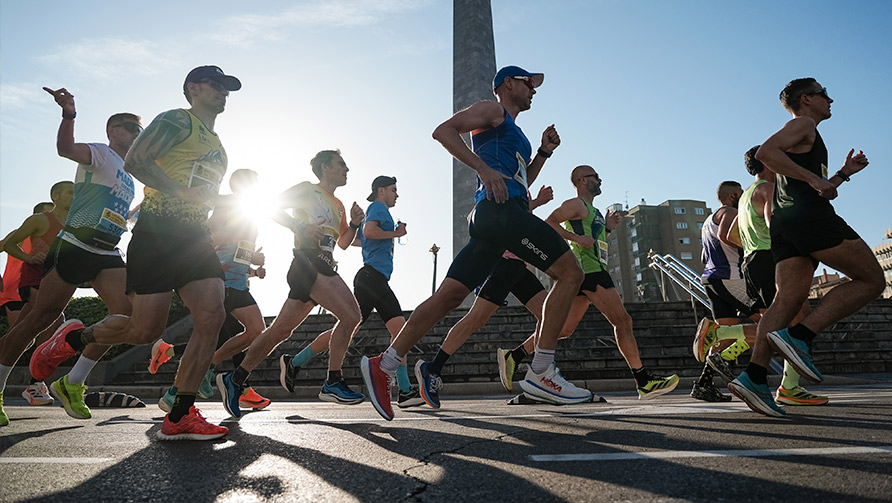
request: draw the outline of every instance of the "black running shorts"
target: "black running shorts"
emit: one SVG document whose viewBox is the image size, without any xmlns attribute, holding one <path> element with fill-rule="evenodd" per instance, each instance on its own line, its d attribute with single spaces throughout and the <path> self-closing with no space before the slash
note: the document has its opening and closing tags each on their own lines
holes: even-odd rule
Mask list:
<svg viewBox="0 0 892 503">
<path fill-rule="evenodd" d="M 225 287 L 224 308 L 227 313 L 231 313 L 233 310 L 256 305 L 256 301 L 248 289 L 242 290 L 229 287 Z"/>
<path fill-rule="evenodd" d="M 840 217 L 834 214 L 830 217 L 817 221 L 809 222 L 793 227 L 781 230 L 773 225 L 770 229 L 772 242 L 771 249 L 775 263 L 794 257 L 810 257 L 812 253 L 838 246 L 845 240 L 857 240 L 861 237 Z"/>
<path fill-rule="evenodd" d="M 748 298 L 746 281 L 742 279 L 717 279 L 701 280 L 711 304 L 712 315 L 714 320 L 722 318 L 735 318 L 740 315 L 749 316 L 756 313 L 758 309 L 753 307 L 753 299 Z"/>
<path fill-rule="evenodd" d="M 382 320 L 386 323 L 393 318 L 404 316 L 398 300 L 389 285 L 387 278 L 380 272 L 370 265 L 365 264 L 357 273 L 354 279 L 354 293 L 360 308 L 362 323 L 367 320 L 373 309 L 377 311 Z"/>
<path fill-rule="evenodd" d="M 499 306 L 503 305 L 509 293 L 513 294 L 521 304 L 525 305 L 540 292 L 544 291 L 544 287 L 535 275 L 528 269 L 523 261 L 502 257 L 491 274 L 486 280 L 478 293 L 479 297 Z"/>
<path fill-rule="evenodd" d="M 757 250 L 743 258 L 742 269 L 747 286 L 747 292 L 750 298 L 754 299 L 758 302 L 754 307 L 761 309 L 765 309 L 770 306 L 776 294 L 775 277 L 775 263 L 771 250 Z"/>
<path fill-rule="evenodd" d="M 615 288 L 615 285 L 611 277 L 607 271 L 597 271 L 599 272 L 587 273 L 585 274 L 584 279 L 581 285 L 577 296 L 585 296 L 585 291 L 596 292 L 598 287 L 606 289 Z"/>
<path fill-rule="evenodd" d="M 215 278 L 224 279 L 224 272 L 216 254 L 210 234 L 199 226 L 192 235 L 164 234 L 141 231 L 133 232 L 127 254 L 127 289 L 137 294 L 150 294 L 167 292 L 178 289 L 192 282 L 204 279 Z"/>
<path fill-rule="evenodd" d="M 90 252 L 60 238 L 56 238 L 52 243 L 45 261 L 45 274 L 54 269 L 62 280 L 71 285 L 80 285 L 94 280 L 102 270 L 109 269 L 125 268 L 126 266 L 120 255 L 103 255 Z"/>
<path fill-rule="evenodd" d="M 472 291 L 490 275 L 506 249 L 531 265 L 542 271 L 546 271 L 560 256 L 570 251 L 569 245 L 556 231 L 543 221 L 529 212 L 527 199 L 520 197 L 515 197 L 502 204 L 489 200 L 484 200 L 478 203 L 472 213 L 469 228 L 470 240 L 455 258 L 447 273 L 447 277 L 458 281 Z"/>
<path fill-rule="evenodd" d="M 294 257 L 287 275 L 287 280 L 290 290 L 287 298 L 304 302 L 314 302 L 310 293 L 319 273 L 324 276 L 336 276 L 337 274 L 332 267 L 333 261 L 331 255 L 318 249 L 293 249 Z"/>
</svg>

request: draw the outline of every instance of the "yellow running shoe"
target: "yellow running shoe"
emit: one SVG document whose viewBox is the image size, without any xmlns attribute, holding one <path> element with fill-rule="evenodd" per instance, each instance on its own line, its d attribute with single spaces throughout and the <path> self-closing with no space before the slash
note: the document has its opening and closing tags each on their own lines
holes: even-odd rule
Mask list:
<svg viewBox="0 0 892 503">
<path fill-rule="evenodd" d="M 781 386 L 776 391 L 775 402 L 779 404 L 790 405 L 822 405 L 828 403 L 829 397 L 818 395 L 811 393 L 802 386 L 798 386 L 789 390 Z"/>
</svg>

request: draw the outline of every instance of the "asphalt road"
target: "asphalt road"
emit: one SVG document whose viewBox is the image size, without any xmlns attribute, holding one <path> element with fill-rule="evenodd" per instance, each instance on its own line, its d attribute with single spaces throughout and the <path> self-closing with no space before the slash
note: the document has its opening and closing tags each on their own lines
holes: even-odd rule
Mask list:
<svg viewBox="0 0 892 503">
<path fill-rule="evenodd" d="M 369 404 L 342 406 L 315 401 L 277 401 L 266 410 L 245 414 L 238 423 L 227 418 L 219 402 L 199 404 L 208 419 L 230 427 L 229 437 L 213 442 L 158 442 L 154 437 L 163 416 L 153 403 L 142 409 L 94 409 L 93 420 L 72 420 L 59 407 L 30 407 L 21 399 L 6 397 L 6 410 L 13 422 L 0 430 L 0 501 L 385 501 L 744 501 L 749 502 L 788 501 L 892 501 L 892 384 L 878 386 L 812 387 L 832 396 L 829 406 L 791 408 L 787 419 L 771 419 L 752 413 L 739 401 L 714 405 L 695 401 L 680 391 L 652 401 L 639 401 L 627 393 L 605 393 L 606 402 L 578 406 L 506 405 L 506 397 L 444 398 L 442 409 L 418 408 L 398 411 L 394 422 L 383 421 Z"/>
</svg>

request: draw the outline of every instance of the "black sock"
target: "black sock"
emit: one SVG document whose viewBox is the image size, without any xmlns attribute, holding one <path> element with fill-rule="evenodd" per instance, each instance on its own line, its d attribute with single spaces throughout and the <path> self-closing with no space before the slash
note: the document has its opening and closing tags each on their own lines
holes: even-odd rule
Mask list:
<svg viewBox="0 0 892 503">
<path fill-rule="evenodd" d="M 65 340 L 75 351 L 80 352 L 85 348 L 87 344 L 82 340 L 82 334 L 85 330 L 73 330 L 66 335 Z"/>
<path fill-rule="evenodd" d="M 40 381 L 37 380 L 37 379 L 32 376 L 30 379 L 30 383 L 28 384 L 32 385 Z"/>
<path fill-rule="evenodd" d="M 232 378 L 233 383 L 240 387 L 244 387 L 247 380 L 251 373 L 240 366 L 235 369 L 233 373 Z"/>
<path fill-rule="evenodd" d="M 181 392 L 177 392 L 174 403 L 168 416 L 171 422 L 177 423 L 181 418 L 189 413 L 189 410 L 194 404 L 196 393 Z"/>
<path fill-rule="evenodd" d="M 767 380 L 768 368 L 759 365 L 752 362 L 750 362 L 747 367 L 746 372 L 751 380 L 754 384 L 767 385 Z"/>
<path fill-rule="evenodd" d="M 245 357 L 246 353 L 245 351 L 238 353 L 231 358 L 232 361 L 235 367 L 239 367 L 243 361 Z"/>
<path fill-rule="evenodd" d="M 801 323 L 789 328 L 788 331 L 791 337 L 810 343 L 816 336 L 817 334 L 812 331 Z"/>
<path fill-rule="evenodd" d="M 631 370 L 636 381 L 638 387 L 644 386 L 647 382 L 651 380 L 650 374 L 646 371 L 643 366 L 638 369 L 631 369 Z"/>
<path fill-rule="evenodd" d="M 189 343 L 183 343 L 179 344 L 176 344 L 173 346 L 174 356 L 181 356 L 185 351 L 188 344 Z"/>
<path fill-rule="evenodd" d="M 440 375 L 443 367 L 451 355 L 446 353 L 440 348 L 434 358 L 429 365 L 428 370 L 432 374 L 436 375 Z"/>
<path fill-rule="evenodd" d="M 523 345 L 521 345 L 514 349 L 510 352 L 515 362 L 515 364 L 519 364 L 525 360 L 529 355 L 529 354 L 525 349 Z"/>
<path fill-rule="evenodd" d="M 334 384 L 342 379 L 342 370 L 329 370 L 328 375 L 327 384 Z"/>
<path fill-rule="evenodd" d="M 707 364 L 705 364 L 701 376 L 697 382 L 697 386 L 701 387 L 708 386 L 713 383 L 713 378 L 716 372 Z"/>
</svg>

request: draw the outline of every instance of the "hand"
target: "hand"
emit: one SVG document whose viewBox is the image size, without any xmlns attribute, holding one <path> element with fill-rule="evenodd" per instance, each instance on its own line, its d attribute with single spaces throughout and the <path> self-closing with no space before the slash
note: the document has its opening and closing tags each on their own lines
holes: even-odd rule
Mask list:
<svg viewBox="0 0 892 503">
<path fill-rule="evenodd" d="M 560 138 L 558 134 L 554 125 L 552 124 L 546 128 L 542 135 L 541 148 L 548 153 L 552 153 L 560 144 Z"/>
<path fill-rule="evenodd" d="M 819 193 L 820 196 L 831 200 L 837 198 L 837 190 L 835 186 L 828 181 L 816 175 L 813 180 L 809 182 L 810 186 Z"/>
<path fill-rule="evenodd" d="M 843 166 L 841 170 L 845 175 L 850 176 L 864 169 L 869 163 L 867 157 L 859 150 L 858 154 L 853 156 L 855 149 L 851 149 L 847 156 Z"/>
<path fill-rule="evenodd" d="M 595 242 L 594 238 L 589 236 L 578 236 L 576 240 L 577 244 L 581 246 L 589 248 L 594 246 Z"/>
<path fill-rule="evenodd" d="M 265 255 L 261 252 L 262 246 L 253 252 L 252 259 L 252 264 L 262 267 L 265 263 Z"/>
<path fill-rule="evenodd" d="M 395 237 L 399 238 L 400 237 L 407 235 L 406 224 L 402 222 L 400 222 L 397 226 L 394 231 Z"/>
<path fill-rule="evenodd" d="M 537 206 L 541 206 L 547 203 L 552 200 L 554 196 L 552 187 L 548 186 L 542 186 L 539 190 L 537 197 L 535 199 Z"/>
<path fill-rule="evenodd" d="M 478 176 L 485 187 L 487 199 L 492 200 L 500 204 L 506 202 L 508 198 L 508 191 L 504 180 L 512 178 L 501 173 L 490 167 L 486 167 L 483 171 L 478 172 Z"/>
<path fill-rule="evenodd" d="M 74 100 L 74 96 L 68 92 L 65 88 L 61 88 L 55 91 L 47 87 L 43 87 L 44 90 L 53 96 L 58 105 L 62 108 L 63 112 L 68 115 L 73 115 L 76 110 Z"/>
<path fill-rule="evenodd" d="M 303 236 L 318 243 L 325 235 L 322 227 L 317 224 L 310 224 L 303 230 Z"/>
<path fill-rule="evenodd" d="M 621 216 L 619 212 L 613 211 L 611 208 L 607 213 L 605 220 L 605 225 L 607 229 L 612 230 L 616 228 L 620 224 L 621 220 Z"/>
<path fill-rule="evenodd" d="M 365 215 L 361 207 L 354 201 L 350 211 L 351 218 L 351 222 L 354 226 L 358 226 L 362 221 Z"/>
<path fill-rule="evenodd" d="M 210 200 L 214 195 L 209 186 L 205 185 L 192 187 L 176 190 L 175 196 L 184 201 L 194 203 L 203 203 Z"/>
<path fill-rule="evenodd" d="M 266 269 L 261 266 L 253 271 L 254 275 L 259 279 L 264 279 L 266 275 Z"/>
</svg>

